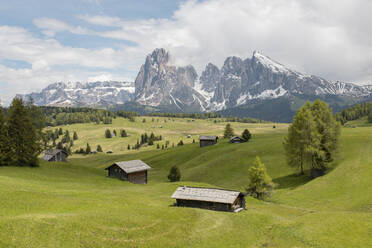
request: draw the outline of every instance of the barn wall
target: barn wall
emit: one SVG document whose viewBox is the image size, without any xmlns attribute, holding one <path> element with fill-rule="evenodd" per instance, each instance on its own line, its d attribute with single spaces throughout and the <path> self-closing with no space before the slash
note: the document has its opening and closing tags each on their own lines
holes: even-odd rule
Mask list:
<svg viewBox="0 0 372 248">
<path fill-rule="evenodd" d="M 128 175 L 128 181 L 129 181 L 136 184 L 147 184 L 147 171 L 140 171 L 142 172 L 137 172 L 129 174 Z"/>
<path fill-rule="evenodd" d="M 206 140 L 200 140 L 200 147 L 203 147 L 213 145 L 217 143 L 216 141 Z"/>
<path fill-rule="evenodd" d="M 188 207 L 196 208 L 200 208 L 212 210 L 225 211 L 232 211 L 232 205 L 230 204 L 222 203 L 210 202 L 191 200 L 185 200 L 177 199 L 177 206 Z"/>
</svg>

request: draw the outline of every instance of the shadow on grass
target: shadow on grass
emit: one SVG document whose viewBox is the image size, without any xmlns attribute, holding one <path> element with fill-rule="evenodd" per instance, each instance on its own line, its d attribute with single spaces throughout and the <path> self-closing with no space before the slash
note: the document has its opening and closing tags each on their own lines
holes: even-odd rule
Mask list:
<svg viewBox="0 0 372 248">
<path fill-rule="evenodd" d="M 273 182 L 278 185 L 277 186 L 276 189 L 293 189 L 305 184 L 310 181 L 312 180 L 310 176 L 310 171 L 305 171 L 305 174 L 303 175 L 296 173 L 289 175 L 273 179 Z"/>
</svg>

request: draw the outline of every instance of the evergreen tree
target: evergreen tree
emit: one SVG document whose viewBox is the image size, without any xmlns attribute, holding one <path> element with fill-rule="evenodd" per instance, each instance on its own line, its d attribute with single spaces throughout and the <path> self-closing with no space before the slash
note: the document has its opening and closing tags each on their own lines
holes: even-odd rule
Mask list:
<svg viewBox="0 0 372 248">
<path fill-rule="evenodd" d="M 73 140 L 78 140 L 78 136 L 76 131 L 74 131 L 73 136 Z"/>
<path fill-rule="evenodd" d="M 144 124 L 146 121 L 146 119 L 144 117 L 142 121 Z"/>
<path fill-rule="evenodd" d="M 59 128 L 58 131 L 58 135 L 62 135 L 63 133 L 63 132 L 62 128 Z"/>
<path fill-rule="evenodd" d="M 33 125 L 28 108 L 24 104 L 22 100 L 18 98 L 14 98 L 10 107 L 9 106 L 8 123 L 9 145 L 10 151 L 9 153 L 11 157 L 13 165 L 24 166 L 38 166 L 38 161 L 37 157 L 41 152 L 42 145 L 41 142 L 41 138 L 38 134 L 37 131 Z"/>
<path fill-rule="evenodd" d="M 90 154 L 91 152 L 91 148 L 88 142 L 86 148 L 85 152 L 86 154 Z"/>
<path fill-rule="evenodd" d="M 117 133 L 115 129 L 114 128 L 113 133 L 114 135 L 112 136 L 117 137 Z"/>
<path fill-rule="evenodd" d="M 180 181 L 181 177 L 181 173 L 178 167 L 176 166 L 172 166 L 168 175 L 168 178 L 170 182 L 173 182 Z"/>
<path fill-rule="evenodd" d="M 62 150 L 63 149 L 63 145 L 62 142 L 58 142 L 57 146 L 55 147 L 58 149 Z"/>
<path fill-rule="evenodd" d="M 97 150 L 96 148 L 97 152 L 103 152 L 103 150 L 101 146 L 99 145 L 97 145 Z"/>
<path fill-rule="evenodd" d="M 74 144 L 73 140 L 70 140 L 70 146 L 71 148 Z"/>
<path fill-rule="evenodd" d="M 248 129 L 245 129 L 242 134 L 242 138 L 246 141 L 248 142 L 251 138 L 251 134 Z"/>
<path fill-rule="evenodd" d="M 151 146 L 155 143 L 152 142 L 154 141 L 150 139 L 148 142 L 148 145 Z"/>
<path fill-rule="evenodd" d="M 11 163 L 10 156 L 10 151 L 9 142 L 8 129 L 6 124 L 6 120 L 1 107 L 0 108 L 0 166 L 4 166 L 9 165 L 10 161 Z"/>
<path fill-rule="evenodd" d="M 157 144 L 157 149 L 160 149 L 160 144 Z"/>
<path fill-rule="evenodd" d="M 178 146 L 183 146 L 184 144 L 182 140 L 181 139 L 177 145 Z"/>
<path fill-rule="evenodd" d="M 248 173 L 249 183 L 246 189 L 248 195 L 250 195 L 255 198 L 260 199 L 265 199 L 270 196 L 271 192 L 275 186 L 271 178 L 267 173 L 265 165 L 262 163 L 259 157 L 256 157 L 254 164 L 249 168 Z"/>
<path fill-rule="evenodd" d="M 108 129 L 106 129 L 105 134 L 105 138 L 112 138 L 112 135 L 110 130 Z"/>
<path fill-rule="evenodd" d="M 127 137 L 127 134 L 125 130 L 121 130 L 120 133 L 121 137 Z"/>
<path fill-rule="evenodd" d="M 130 150 L 131 148 L 129 144 L 128 143 L 127 150 Z"/>
<path fill-rule="evenodd" d="M 229 123 L 228 123 L 225 128 L 224 133 L 224 138 L 232 138 L 230 137 L 234 136 L 234 132 L 233 129 Z"/>
</svg>

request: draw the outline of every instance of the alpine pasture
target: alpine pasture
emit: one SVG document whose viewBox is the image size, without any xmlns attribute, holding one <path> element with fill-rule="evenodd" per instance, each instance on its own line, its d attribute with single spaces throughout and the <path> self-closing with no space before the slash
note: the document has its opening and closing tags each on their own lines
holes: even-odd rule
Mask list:
<svg viewBox="0 0 372 248">
<path fill-rule="evenodd" d="M 94 150 L 99 143 L 104 151 L 112 150 L 113 154 L 72 155 L 66 163 L 53 163 L 41 162 L 40 168 L 0 167 L 0 247 L 370 247 L 372 243 L 372 127 L 342 128 L 340 147 L 335 161 L 326 175 L 313 180 L 306 175 L 298 177 L 298 170 L 289 167 L 286 163 L 282 144 L 288 125 L 267 123 L 252 124 L 240 123 L 231 123 L 236 134 L 240 134 L 247 127 L 253 135 L 249 143 L 231 144 L 223 138 L 214 146 L 200 148 L 197 139 L 199 134 L 221 135 L 226 122 L 156 117 L 138 117 L 135 123 L 118 117 L 111 125 L 81 124 L 62 126 L 63 130 L 77 131 L 79 139 L 75 141 L 73 149 L 84 148 L 87 141 Z M 260 157 L 277 187 L 269 201 L 259 201 L 247 196 L 246 210 L 239 213 L 218 212 L 200 209 L 174 207 L 170 196 L 179 185 L 216 187 L 243 190 L 247 183 L 247 171 L 256 156 Z M 140 158 L 152 167 L 147 185 L 137 185 L 108 177 L 105 168 L 114 162 Z M 127 144 L 134 145 L 141 134 L 145 132 L 163 136 L 163 140 L 139 150 L 127 150 Z M 103 134 L 107 128 L 116 130 L 125 129 L 131 137 L 106 139 Z M 180 167 L 182 177 L 180 182 L 169 183 L 166 176 L 173 165 Z M 156 143 L 165 144 L 167 139 L 171 143 L 167 150 L 156 149 Z M 186 145 L 176 147 L 181 138 Z"/>
</svg>

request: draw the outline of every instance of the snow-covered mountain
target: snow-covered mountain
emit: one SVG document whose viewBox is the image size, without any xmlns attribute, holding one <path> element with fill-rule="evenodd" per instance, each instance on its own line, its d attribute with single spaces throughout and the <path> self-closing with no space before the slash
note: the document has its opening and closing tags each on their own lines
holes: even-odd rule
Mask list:
<svg viewBox="0 0 372 248">
<path fill-rule="evenodd" d="M 358 86 L 352 83 L 336 82 L 331 82 L 319 77 L 311 75 L 306 75 L 290 69 L 259 52 L 254 52 L 252 57 L 244 60 L 238 57 L 228 57 L 221 68 L 209 63 L 199 78 L 193 66 L 179 67 L 168 65 L 169 53 L 163 49 L 156 49 L 153 53 L 147 56 L 145 64 L 141 68 L 135 83 L 136 90 L 135 99 L 138 103 L 155 106 L 173 105 L 180 110 L 193 109 L 197 108 L 201 111 L 216 111 L 231 108 L 245 104 L 253 100 L 262 100 L 293 96 L 320 97 L 325 97 L 329 95 L 363 98 L 372 95 L 372 86 Z"/>
<path fill-rule="evenodd" d="M 19 95 L 17 96 L 26 99 L 32 97 L 36 105 L 57 106 L 95 106 L 99 107 L 116 104 L 121 104 L 132 100 L 133 94 L 135 90 L 132 82 L 120 82 L 110 81 L 108 82 L 96 82 L 82 83 L 78 82 L 74 83 L 66 83 L 60 82 L 51 84 L 45 88 L 39 93 L 33 93 L 25 95 Z"/>
<path fill-rule="evenodd" d="M 323 99 L 337 107 L 343 106 L 357 102 L 363 101 L 371 97 L 372 91 L 372 86 L 359 86 L 351 83 L 337 82 L 332 82 L 317 76 L 307 75 L 293 70 L 258 52 L 254 52 L 251 58 L 242 59 L 238 57 L 227 57 L 221 69 L 209 62 L 199 77 L 192 65 L 178 67 L 170 63 L 170 54 L 164 49 L 155 49 L 147 58 L 141 67 L 134 83 L 126 82 L 61 83 L 51 84 L 40 92 L 21 96 L 26 99 L 31 96 L 37 105 L 70 106 L 81 106 L 104 107 L 133 101 L 143 105 L 153 106 L 164 111 L 183 112 L 214 111 L 224 111 L 245 106 L 255 106 L 259 103 L 263 110 L 262 105 L 275 99 L 285 99 L 280 103 L 289 102 L 301 102 L 318 98 Z M 245 114 L 252 114 L 260 117 L 258 112 L 249 112 Z M 275 112 L 274 105 L 270 107 Z"/>
</svg>

